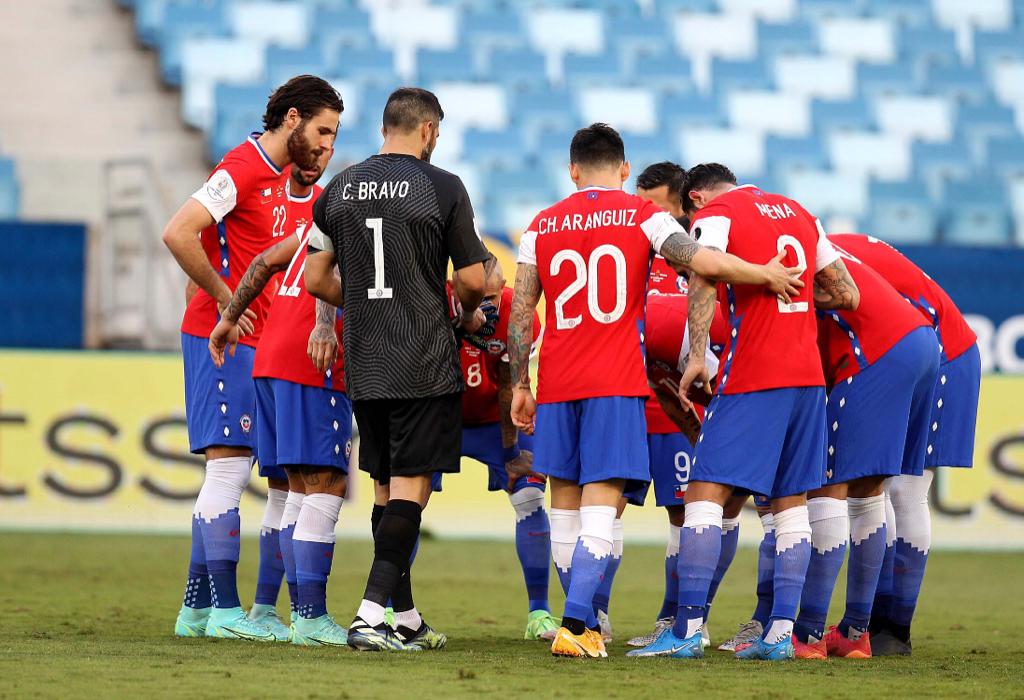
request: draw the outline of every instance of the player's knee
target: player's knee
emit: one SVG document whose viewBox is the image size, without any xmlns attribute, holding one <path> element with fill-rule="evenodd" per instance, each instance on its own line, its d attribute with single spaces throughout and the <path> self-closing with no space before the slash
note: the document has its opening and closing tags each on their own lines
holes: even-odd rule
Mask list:
<svg viewBox="0 0 1024 700">
<path fill-rule="evenodd" d="M 544 502 L 545 496 L 544 491 L 536 487 L 532 486 L 514 492 L 509 495 L 509 499 L 515 511 L 517 521 L 520 521 L 530 516 L 535 512 L 544 508 Z"/>
<path fill-rule="evenodd" d="M 886 490 L 894 510 L 922 505 L 927 505 L 929 492 L 932 481 L 932 474 L 931 470 L 926 470 L 923 476 L 900 475 L 889 479 L 886 484 Z"/>
<path fill-rule="evenodd" d="M 251 470 L 251 459 L 247 457 L 228 457 L 208 461 L 206 465 L 206 481 L 216 482 L 223 487 L 241 493 L 249 482 Z"/>
<path fill-rule="evenodd" d="M 598 559 L 608 556 L 612 553 L 614 536 L 614 524 L 616 513 L 616 508 L 609 506 L 583 506 L 580 510 L 580 539 L 589 552 Z"/>
<path fill-rule="evenodd" d="M 811 542 L 811 528 L 807 505 L 802 505 L 789 508 L 774 514 L 776 552 L 783 552 L 803 540 Z"/>
<path fill-rule="evenodd" d="M 695 529 L 712 526 L 720 529 L 722 525 L 724 508 L 715 502 L 702 500 L 688 503 L 685 508 L 684 527 Z"/>
</svg>

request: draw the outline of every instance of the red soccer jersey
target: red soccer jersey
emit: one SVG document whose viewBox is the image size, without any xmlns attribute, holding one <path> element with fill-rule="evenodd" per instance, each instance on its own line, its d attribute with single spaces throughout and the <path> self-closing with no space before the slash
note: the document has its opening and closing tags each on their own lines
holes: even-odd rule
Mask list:
<svg viewBox="0 0 1024 700">
<path fill-rule="evenodd" d="M 229 288 L 234 290 L 254 257 L 274 243 L 274 238 L 286 235 L 287 203 L 285 188 L 287 176 L 271 161 L 257 141 L 258 134 L 252 134 L 246 141 L 227 153 L 203 186 L 192 197 L 201 203 L 215 219 L 215 223 L 200 233 L 201 241 L 210 263 L 225 280 Z M 216 301 L 201 288 L 193 297 L 185 312 L 181 328 L 182 332 L 201 337 L 209 336 L 219 318 Z M 254 333 L 240 339 L 240 343 L 255 347 L 259 340 L 273 296 L 273 286 L 269 285 L 249 306 L 256 314 Z"/>
<path fill-rule="evenodd" d="M 678 274 L 661 255 L 654 255 L 651 262 L 648 284 L 648 294 L 673 294 L 686 293 L 688 286 L 686 278 Z"/>
<path fill-rule="evenodd" d="M 338 357 L 333 367 L 325 374 L 319 373 L 307 355 L 308 338 L 316 323 L 316 300 L 304 288 L 304 269 L 307 251 L 307 241 L 312 224 L 312 206 L 322 189 L 315 185 L 313 192 L 303 198 L 288 197 L 288 227 L 299 240 L 299 246 L 284 275 L 273 301 L 262 339 L 257 348 L 254 360 L 253 376 L 280 379 L 299 384 L 344 391 L 343 355 L 340 346 Z M 340 311 L 335 314 L 335 330 L 340 343 L 342 336 L 342 322 Z"/>
<path fill-rule="evenodd" d="M 819 334 L 818 341 L 827 385 L 832 386 L 858 373 L 876 361 L 909 333 L 919 327 L 926 327 L 929 323 L 893 287 L 874 270 L 847 252 L 840 250 L 848 270 L 860 293 L 860 301 L 856 311 L 818 311 Z"/>
<path fill-rule="evenodd" d="M 649 396 L 642 342 L 644 313 L 652 246 L 657 251 L 668 236 L 683 230 L 676 220 L 654 204 L 620 190 L 593 187 L 582 189 L 537 215 L 521 239 L 518 262 L 536 265 L 546 301 L 546 329 L 539 360 L 537 402 L 550 403 L 611 396 Z"/>
<path fill-rule="evenodd" d="M 947 361 L 958 357 L 977 342 L 976 336 L 951 298 L 934 280 L 897 250 L 880 239 L 861 234 L 833 234 L 828 238 L 838 247 L 856 257 L 876 271 L 893 287 L 913 304 L 938 334 L 941 349 Z"/>
<path fill-rule="evenodd" d="M 727 309 L 731 328 L 729 341 L 719 373 L 718 391 L 726 395 L 790 387 L 823 386 L 824 380 L 817 344 L 817 329 L 811 292 L 815 273 L 839 257 L 828 242 L 817 221 L 796 202 L 781 195 L 767 193 L 751 185 L 743 185 L 719 196 L 694 215 L 692 227 L 703 245 L 725 250 L 749 262 L 763 264 L 785 250 L 784 265 L 804 267 L 801 279 L 806 285 L 799 297 L 786 304 L 764 287 L 747 285 L 719 285 L 719 300 Z"/>
</svg>

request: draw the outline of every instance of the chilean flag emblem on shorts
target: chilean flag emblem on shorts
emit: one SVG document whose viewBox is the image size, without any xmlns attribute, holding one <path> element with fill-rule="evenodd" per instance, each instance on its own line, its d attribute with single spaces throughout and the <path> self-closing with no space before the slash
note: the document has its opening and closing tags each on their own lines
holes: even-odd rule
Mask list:
<svg viewBox="0 0 1024 700">
<path fill-rule="evenodd" d="M 685 499 L 684 498 L 686 486 L 681 484 L 679 484 L 674 487 L 674 495 L 676 499 L 681 501 Z"/>
</svg>

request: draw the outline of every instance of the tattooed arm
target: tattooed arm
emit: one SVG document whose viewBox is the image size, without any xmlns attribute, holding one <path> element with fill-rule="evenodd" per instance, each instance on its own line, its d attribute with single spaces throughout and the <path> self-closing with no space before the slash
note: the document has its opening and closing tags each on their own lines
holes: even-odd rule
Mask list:
<svg viewBox="0 0 1024 700">
<path fill-rule="evenodd" d="M 335 324 L 338 308 L 320 299 L 315 299 L 316 321 L 307 343 L 307 355 L 312 361 L 318 372 L 324 374 L 336 361 L 339 349 L 339 341 L 335 329 Z M 336 268 L 334 274 L 340 285 L 340 274 Z"/>
<path fill-rule="evenodd" d="M 710 329 L 714 315 L 717 296 L 717 288 L 713 283 L 697 275 L 691 275 L 689 283 L 688 300 L 688 322 L 690 346 L 690 354 L 679 387 L 679 399 L 682 406 L 689 410 L 693 410 L 693 405 L 687 395 L 688 388 L 696 382 L 700 383 L 704 391 L 710 394 L 710 379 L 706 365 L 706 354 Z"/>
<path fill-rule="evenodd" d="M 515 426 L 528 434 L 533 434 L 536 406 L 530 383 L 529 369 L 530 351 L 533 340 L 533 322 L 535 310 L 542 291 L 540 279 L 536 265 L 525 263 L 518 263 L 517 272 L 508 332 L 508 350 L 510 362 L 510 378 L 513 389 L 511 417 Z"/>
<path fill-rule="evenodd" d="M 816 308 L 826 310 L 855 310 L 859 304 L 859 290 L 844 263 L 841 257 L 820 270 L 814 277 L 814 300 Z"/>
<path fill-rule="evenodd" d="M 310 250 L 307 254 L 304 281 L 307 291 L 314 297 L 338 308 L 343 307 L 343 293 L 340 275 L 336 274 L 337 266 L 337 259 L 333 251 L 316 251 Z"/>
</svg>

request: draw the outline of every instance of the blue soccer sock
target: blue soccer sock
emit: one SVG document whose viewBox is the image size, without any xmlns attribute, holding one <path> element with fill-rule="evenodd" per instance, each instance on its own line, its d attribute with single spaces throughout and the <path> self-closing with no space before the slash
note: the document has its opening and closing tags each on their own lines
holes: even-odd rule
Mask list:
<svg viewBox="0 0 1024 700">
<path fill-rule="evenodd" d="M 341 497 L 323 493 L 305 494 L 295 529 L 293 544 L 298 585 L 299 613 L 305 619 L 315 619 L 327 614 L 326 587 L 332 564 L 335 545 L 335 528 L 343 501 Z"/>
<path fill-rule="evenodd" d="M 709 616 L 711 607 L 718 589 L 724 576 L 731 564 L 735 556 L 738 544 L 740 517 L 734 518 L 723 518 L 722 525 L 722 543 L 718 561 L 709 587 L 705 613 L 705 617 Z"/>
<path fill-rule="evenodd" d="M 775 513 L 776 551 L 774 578 L 774 597 L 772 613 L 763 637 L 767 644 L 776 644 L 791 635 L 798 605 L 804 585 L 811 553 L 811 527 L 809 522 L 807 506 L 798 506 Z"/>
<path fill-rule="evenodd" d="M 593 607 L 594 596 L 603 579 L 613 547 L 613 531 L 616 509 L 611 506 L 582 506 L 580 510 L 580 533 L 572 558 L 570 586 L 566 598 L 563 624 L 574 634 L 582 634 L 584 627 L 596 623 Z"/>
<path fill-rule="evenodd" d="M 885 495 L 886 547 L 873 603 L 869 629 L 872 635 L 888 628 L 889 622 L 889 614 L 891 610 L 892 602 L 893 581 L 895 554 L 895 533 L 896 529 L 895 518 L 891 502 L 887 492 Z"/>
<path fill-rule="evenodd" d="M 910 638 L 910 629 L 922 585 L 931 544 L 931 528 L 928 495 L 933 475 L 932 470 L 925 470 L 923 477 L 899 476 L 892 479 L 890 487 L 890 496 L 895 516 L 896 528 L 894 550 L 893 598 L 889 616 L 891 630 L 896 637 L 907 642 Z"/>
<path fill-rule="evenodd" d="M 256 604 L 269 605 L 276 605 L 284 573 L 284 564 L 280 544 L 280 528 L 288 492 L 272 488 L 269 489 L 260 536 L 260 553 L 255 601 Z"/>
<path fill-rule="evenodd" d="M 240 606 L 237 589 L 236 571 L 240 552 L 240 519 L 238 509 L 242 491 L 250 479 L 251 457 L 231 457 L 207 461 L 205 478 L 196 503 L 194 515 L 198 519 L 211 582 L 213 603 L 217 608 L 231 608 Z"/>
<path fill-rule="evenodd" d="M 757 603 L 751 619 L 760 623 L 763 628 L 768 626 L 774 598 L 774 562 L 776 546 L 773 515 L 769 513 L 760 517 L 764 531 L 764 535 L 758 549 L 757 582 L 756 592 L 757 598 Z"/>
<path fill-rule="evenodd" d="M 544 506 L 544 490 L 532 484 L 517 482 L 509 498 L 516 513 L 515 537 L 517 554 L 522 569 L 528 597 L 530 613 L 536 610 L 550 610 L 548 599 L 548 588 L 551 553 L 551 537 L 549 521 Z"/>
<path fill-rule="evenodd" d="M 563 591 L 566 595 L 570 587 L 572 562 L 581 527 L 579 510 L 560 509 L 550 508 L 550 539 L 552 558 Z"/>
<path fill-rule="evenodd" d="M 721 554 L 723 511 L 722 506 L 710 501 L 698 501 L 686 504 L 686 513 L 681 536 L 679 558 L 679 587 L 677 612 L 673 632 L 677 638 L 687 638 L 698 632 L 704 621 L 709 588 Z"/>
<path fill-rule="evenodd" d="M 795 635 L 803 643 L 811 637 L 818 641 L 824 638 L 828 612 L 834 586 L 845 557 L 850 528 L 846 500 L 821 497 L 809 499 L 806 507 L 811 531 L 811 550 L 801 597 L 799 595 L 800 609 L 794 628 Z"/>
<path fill-rule="evenodd" d="M 678 569 L 680 541 L 682 528 L 670 524 L 665 556 L 665 588 L 662 606 L 656 619 L 662 619 L 676 616 L 678 604 L 678 590 L 679 586 Z"/>
<path fill-rule="evenodd" d="M 296 523 L 301 507 L 304 494 L 300 492 L 289 491 L 282 517 L 280 528 L 280 546 L 285 572 L 285 578 L 288 588 L 291 613 L 297 613 L 299 604 L 297 575 L 294 554 L 293 538 Z"/>
<path fill-rule="evenodd" d="M 867 632 L 875 592 L 886 549 L 886 533 L 884 495 L 865 498 L 847 498 L 850 524 L 850 542 L 845 613 L 838 626 L 840 632 L 849 637 L 851 627 L 858 632 Z"/>
<path fill-rule="evenodd" d="M 200 521 L 193 516 L 192 525 L 192 536 L 188 578 L 183 601 L 183 606 L 195 609 L 204 609 L 212 606 L 211 584 L 208 570 L 200 525 Z"/>
<path fill-rule="evenodd" d="M 613 522 L 613 530 L 612 551 L 607 563 L 603 578 L 594 596 L 593 609 L 595 616 L 599 611 L 607 614 L 609 610 L 610 598 L 615 576 L 621 564 L 623 549 L 623 524 L 621 518 L 616 518 Z"/>
</svg>

